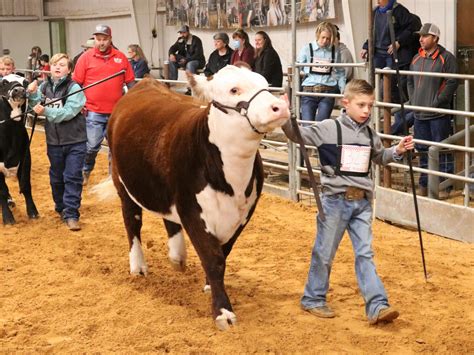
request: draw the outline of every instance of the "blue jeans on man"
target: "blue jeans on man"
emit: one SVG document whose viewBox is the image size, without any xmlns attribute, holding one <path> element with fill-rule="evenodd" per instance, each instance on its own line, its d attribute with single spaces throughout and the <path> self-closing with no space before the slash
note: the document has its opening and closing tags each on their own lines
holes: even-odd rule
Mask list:
<svg viewBox="0 0 474 355">
<path fill-rule="evenodd" d="M 395 120 L 394 122 L 391 126 L 391 134 L 394 135 L 404 136 L 408 134 L 408 133 L 409 132 L 405 132 L 403 120 L 401 115 L 401 111 L 398 111 L 395 115 Z M 410 110 L 405 110 L 405 118 L 407 125 L 407 131 L 411 128 L 414 124 L 415 119 L 414 112 Z"/>
<path fill-rule="evenodd" d="M 110 114 L 104 114 L 88 111 L 86 119 L 87 143 L 87 153 L 85 159 L 83 170 L 85 174 L 89 175 L 94 168 L 97 154 L 100 150 L 102 142 L 107 135 L 107 125 L 109 118 Z"/>
<path fill-rule="evenodd" d="M 186 64 L 185 65 L 181 65 L 177 60 L 176 62 L 170 61 L 169 64 L 169 79 L 172 80 L 177 80 L 178 78 L 178 68 L 183 67 L 181 68 L 185 68 L 185 70 L 195 74 L 199 68 L 199 64 L 200 64 L 198 60 L 191 60 L 193 61 L 186 62 Z"/>
<path fill-rule="evenodd" d="M 78 220 L 80 215 L 79 210 L 81 203 L 81 197 L 83 186 L 83 179 L 82 170 L 86 153 L 86 142 L 65 145 L 47 145 L 47 153 L 50 163 L 50 168 L 49 173 L 53 199 L 55 203 L 55 210 L 62 215 L 62 219 L 73 219 Z"/>
<path fill-rule="evenodd" d="M 376 318 L 380 310 L 389 307 L 387 296 L 383 285 L 378 275 L 373 261 L 372 240 L 372 210 L 371 203 L 366 199 L 350 201 L 345 199 L 344 194 L 322 195 L 322 203 L 325 214 L 326 220 L 322 221 L 318 215 L 317 220 L 317 237 L 313 249 L 309 273 L 301 303 L 302 307 L 306 310 L 326 305 L 326 296 L 329 286 L 329 280 L 333 259 L 345 231 L 347 230 L 352 243 L 355 256 L 355 270 L 359 287 L 365 302 L 366 314 L 369 320 Z"/>
<path fill-rule="evenodd" d="M 331 114 L 335 104 L 335 99 L 331 97 L 315 96 L 301 96 L 301 120 L 310 121 L 322 121 L 331 117 Z M 327 92 L 329 93 L 339 93 L 338 87 L 334 87 L 334 89 Z"/>
<path fill-rule="evenodd" d="M 380 50 L 376 50 L 373 58 L 374 62 L 374 67 L 377 68 L 382 69 L 386 68 L 395 69 L 395 64 L 392 55 Z M 391 75 L 391 101 L 395 103 L 400 103 L 400 95 L 398 90 L 398 86 L 396 75 Z M 401 75 L 400 78 L 401 86 L 405 101 L 408 97 L 407 86 L 407 79 L 405 75 Z M 409 70 L 409 63 L 399 64 L 399 70 Z M 383 84 L 380 85 L 381 89 L 380 92 L 383 96 L 382 87 L 383 89 Z"/>
<path fill-rule="evenodd" d="M 439 142 L 443 141 L 451 135 L 452 128 L 451 123 L 451 116 L 447 115 L 437 118 L 425 120 L 415 119 L 414 126 L 414 135 L 415 139 L 428 140 L 428 141 Z M 454 163 L 452 154 L 440 154 L 439 163 L 440 171 L 448 173 L 454 173 Z M 417 151 L 421 153 L 419 166 L 422 168 L 428 168 L 428 154 L 429 146 L 420 144 L 416 144 L 415 147 Z M 428 178 L 426 173 L 420 173 L 419 185 L 423 187 L 427 187 Z"/>
</svg>

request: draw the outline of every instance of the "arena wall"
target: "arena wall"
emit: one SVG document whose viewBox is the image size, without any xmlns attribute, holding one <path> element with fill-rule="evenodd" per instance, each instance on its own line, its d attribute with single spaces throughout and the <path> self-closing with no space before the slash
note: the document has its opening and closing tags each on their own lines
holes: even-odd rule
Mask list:
<svg viewBox="0 0 474 355">
<path fill-rule="evenodd" d="M 165 26 L 165 13 L 155 0 L 104 0 L 99 2 L 91 0 L 72 0 L 50 1 L 44 0 L 44 14 L 39 15 L 40 20 L 22 21 L 11 21 L 11 17 L 0 14 L 0 49 L 9 48 L 12 55 L 21 67 L 32 46 L 37 45 L 43 48 L 45 53 L 50 54 L 48 19 L 64 19 L 66 24 L 67 51 L 73 56 L 81 50 L 80 46 L 89 36 L 96 23 L 106 23 L 112 27 L 114 44 L 121 50 L 126 50 L 127 44 L 140 43 L 152 66 L 160 67 L 167 58 L 167 50 L 177 37 L 177 26 Z M 359 60 L 358 53 L 367 35 L 368 12 L 369 0 L 336 0 L 336 18 L 334 22 L 340 27 L 342 40 L 352 52 L 355 59 Z M 398 0 L 411 11 L 418 14 L 423 22 L 433 22 L 439 25 L 441 32 L 441 43 L 451 51 L 455 49 L 456 17 L 456 3 L 450 0 Z M 263 28 L 270 35 L 285 68 L 291 63 L 291 26 Z M 306 43 L 314 39 L 314 31 L 315 23 L 299 24 L 297 28 L 297 51 Z M 197 30 L 191 30 L 202 39 L 206 58 L 213 49 L 213 30 Z M 248 29 L 252 43 L 254 34 L 261 28 Z M 157 38 L 152 37 L 152 28 L 157 30 Z M 359 70 L 359 76 L 365 76 L 365 71 Z"/>
</svg>

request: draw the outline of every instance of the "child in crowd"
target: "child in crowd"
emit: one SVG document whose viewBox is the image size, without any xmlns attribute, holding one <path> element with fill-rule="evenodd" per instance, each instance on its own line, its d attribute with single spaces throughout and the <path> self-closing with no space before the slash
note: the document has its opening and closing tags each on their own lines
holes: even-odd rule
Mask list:
<svg viewBox="0 0 474 355">
<path fill-rule="evenodd" d="M 369 126 L 370 114 L 374 101 L 374 90 L 367 81 L 354 79 L 346 86 L 342 102 L 346 110 L 336 119 L 324 120 L 313 126 L 300 128 L 305 144 L 317 146 L 319 151 L 321 164 L 322 204 L 325 216 L 324 221 L 317 217 L 317 238 L 314 245 L 309 273 L 301 303 L 303 309 L 316 316 L 324 318 L 332 318 L 336 315 L 326 303 L 326 296 L 329 286 L 329 280 L 333 258 L 346 229 L 352 242 L 355 255 L 355 267 L 358 283 L 366 305 L 365 310 L 370 324 L 393 321 L 400 314 L 389 305 L 385 289 L 376 271 L 373 260 L 371 223 L 372 219 L 372 208 L 373 182 L 370 176 L 371 161 L 384 165 L 395 160 L 399 160 L 406 151 L 413 149 L 414 143 L 411 136 L 403 138 L 398 145 L 384 149 L 380 138 Z M 289 139 L 296 141 L 296 135 L 289 121 L 282 127 Z"/>
<path fill-rule="evenodd" d="M 50 59 L 48 55 L 46 54 L 42 54 L 39 59 L 40 63 L 40 68 L 38 68 L 42 71 L 50 71 L 49 59 Z M 48 75 L 48 73 L 44 73 L 44 72 L 39 75 L 39 76 L 41 79 L 41 81 L 43 81 L 47 79 Z"/>
<path fill-rule="evenodd" d="M 0 57 L 0 79 L 10 74 L 14 73 L 15 69 L 15 63 L 12 57 L 11 57 L 7 55 Z"/>
<path fill-rule="evenodd" d="M 51 69 L 51 76 L 38 87 L 36 80 L 27 87 L 30 94 L 30 105 L 37 114 L 47 116 L 45 125 L 47 148 L 47 154 L 50 161 L 50 181 L 55 208 L 70 230 L 75 231 L 80 230 L 79 220 L 83 178 L 82 172 L 86 151 L 86 124 L 85 119 L 81 111 L 86 101 L 85 94 L 81 92 L 59 101 L 50 106 L 44 106 L 40 103 L 42 98 L 47 102 L 60 98 L 68 94 L 81 89 L 79 85 L 73 81 L 70 76 L 73 66 L 72 62 L 66 54 L 58 53 L 53 56 L 50 61 Z"/>
</svg>

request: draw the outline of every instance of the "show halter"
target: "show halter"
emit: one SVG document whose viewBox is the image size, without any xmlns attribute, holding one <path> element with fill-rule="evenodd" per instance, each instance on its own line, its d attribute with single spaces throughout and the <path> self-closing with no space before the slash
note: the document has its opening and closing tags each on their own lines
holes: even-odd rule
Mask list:
<svg viewBox="0 0 474 355">
<path fill-rule="evenodd" d="M 228 115 L 228 111 L 226 109 L 234 110 L 246 118 L 250 126 L 255 133 L 263 135 L 269 132 L 260 132 L 251 122 L 248 116 L 248 110 L 251 102 L 255 99 L 257 95 L 264 91 L 271 92 L 267 89 L 262 89 L 256 92 L 248 101 L 239 101 L 235 107 L 224 105 L 214 100 L 210 103 L 218 109 Z"/>
</svg>

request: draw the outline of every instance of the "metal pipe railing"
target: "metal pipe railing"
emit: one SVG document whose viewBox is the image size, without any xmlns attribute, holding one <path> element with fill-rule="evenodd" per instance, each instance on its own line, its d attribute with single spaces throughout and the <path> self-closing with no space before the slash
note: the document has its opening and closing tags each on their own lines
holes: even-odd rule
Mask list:
<svg viewBox="0 0 474 355">
<path fill-rule="evenodd" d="M 454 78 L 464 80 L 474 80 L 474 75 L 464 74 L 442 73 L 427 72 L 411 71 L 401 70 L 398 72 L 402 75 L 413 76 L 422 76 L 435 77 L 450 78 Z M 375 72 L 379 74 L 392 74 L 392 75 L 396 74 L 396 71 L 392 69 L 375 69 Z"/>
<path fill-rule="evenodd" d="M 428 170 L 435 171 L 439 171 L 439 160 L 441 147 L 437 145 L 433 145 L 429 147 L 428 154 Z M 428 197 L 433 198 L 439 198 L 439 177 L 435 174 L 428 174 Z M 454 142 L 465 136 L 466 131 L 467 131 L 469 135 L 474 132 L 474 124 L 468 128 L 470 129 L 458 132 L 450 136 L 442 142 L 449 143 Z M 474 152 L 474 148 L 472 148 L 473 153 Z"/>
</svg>

